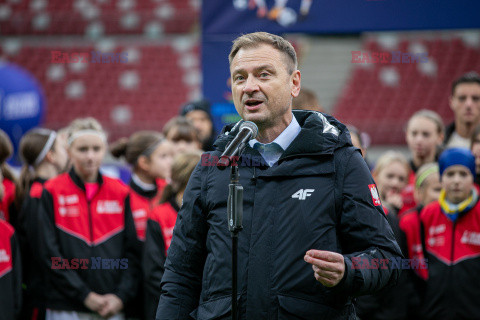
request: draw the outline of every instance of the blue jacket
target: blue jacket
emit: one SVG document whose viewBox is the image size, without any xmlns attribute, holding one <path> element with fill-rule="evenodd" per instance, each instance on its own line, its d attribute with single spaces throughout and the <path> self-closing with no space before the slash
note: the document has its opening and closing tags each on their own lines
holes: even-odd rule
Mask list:
<svg viewBox="0 0 480 320">
<path fill-rule="evenodd" d="M 239 319 L 356 319 L 352 301 L 353 296 L 375 292 L 388 285 L 394 285 L 400 270 L 353 269 L 351 257 L 361 256 L 372 259 L 389 259 L 402 256 L 383 211 L 370 189 L 374 181 L 359 151 L 352 147 L 349 134 L 345 126 L 332 117 L 311 111 L 293 111 L 302 130 L 273 167 L 248 165 L 248 159 L 258 158 L 261 154 L 248 146 L 239 161 L 240 182 L 244 187 L 243 230 L 239 233 L 238 250 Z M 184 202 L 178 216 L 162 279 L 162 290 L 156 319 L 229 319 L 231 305 L 231 237 L 228 229 L 226 208 L 230 170 L 219 171 L 216 167 L 199 163 L 191 177 L 184 195 Z M 337 286 L 329 289 L 316 280 L 311 266 L 302 259 L 309 249 L 333 251 L 344 254 L 346 267 L 345 276 Z M 212 157 L 219 155 L 235 135 L 235 130 L 229 134 L 222 134 L 216 142 L 217 150 L 208 154 Z M 223 132 L 227 132 L 233 127 L 229 125 Z M 310 195 L 303 197 L 307 188 Z"/>
</svg>

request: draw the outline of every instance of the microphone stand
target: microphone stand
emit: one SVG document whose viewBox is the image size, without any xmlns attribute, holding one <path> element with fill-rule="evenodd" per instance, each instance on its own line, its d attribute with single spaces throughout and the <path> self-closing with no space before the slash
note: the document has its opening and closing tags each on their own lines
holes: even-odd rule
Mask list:
<svg viewBox="0 0 480 320">
<path fill-rule="evenodd" d="M 230 162 L 231 169 L 228 199 L 227 204 L 227 215 L 228 225 L 232 240 L 232 299 L 231 303 L 232 307 L 232 320 L 237 320 L 237 316 L 238 312 L 237 307 L 237 290 L 238 250 L 238 234 L 243 228 L 242 224 L 243 216 L 243 187 L 239 182 L 239 175 L 238 164 L 233 164 Z M 245 147 L 244 143 L 239 149 L 238 155 L 241 155 Z"/>
</svg>

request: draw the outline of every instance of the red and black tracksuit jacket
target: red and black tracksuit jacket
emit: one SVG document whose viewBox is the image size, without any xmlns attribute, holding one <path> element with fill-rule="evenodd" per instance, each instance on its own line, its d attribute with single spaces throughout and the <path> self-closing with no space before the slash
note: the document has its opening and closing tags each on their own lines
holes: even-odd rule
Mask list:
<svg viewBox="0 0 480 320">
<path fill-rule="evenodd" d="M 23 266 L 23 282 L 24 286 L 23 297 L 23 305 L 21 319 L 35 319 L 44 318 L 45 302 L 45 275 L 49 270 L 42 262 L 39 252 L 39 244 L 44 240 L 39 236 L 38 227 L 40 199 L 43 191 L 43 186 L 46 180 L 41 178 L 35 178 L 28 189 L 28 193 L 23 201 L 18 220 L 18 227 L 17 231 L 20 244 Z"/>
<path fill-rule="evenodd" d="M 423 206 L 420 205 L 406 212 L 400 217 L 400 221 L 399 225 L 401 230 L 405 235 L 408 258 L 412 259 L 425 259 L 424 253 L 425 251 L 425 236 L 423 223 L 421 221 L 420 216 Z M 426 281 L 428 277 L 428 269 L 415 269 L 414 271 L 417 276 L 424 281 Z"/>
<path fill-rule="evenodd" d="M 174 197 L 168 201 L 154 208 L 147 222 L 147 230 L 142 265 L 144 277 L 145 307 L 145 311 L 146 319 L 155 319 L 156 312 L 161 292 L 161 281 L 164 271 L 164 266 L 166 259 L 166 254 L 171 241 L 176 220 L 179 209 Z"/>
<path fill-rule="evenodd" d="M 21 283 L 21 267 L 19 247 L 13 227 L 8 223 L 0 219 L 0 320 L 11 320 L 16 319 L 21 309 L 22 294 Z"/>
<path fill-rule="evenodd" d="M 42 238 L 41 249 L 42 260 L 49 269 L 46 279 L 46 286 L 45 290 L 48 294 L 45 307 L 58 310 L 89 311 L 83 303 L 88 294 L 93 291 L 99 294 L 111 293 L 117 295 L 125 305 L 134 298 L 138 287 L 140 267 L 139 268 L 140 249 L 131 212 L 128 187 L 118 180 L 103 176 L 99 173 L 98 177 L 99 189 L 95 196 L 89 201 L 87 201 L 84 184 L 72 169 L 70 172 L 58 176 L 45 183 L 41 199 L 41 208 L 39 216 L 39 231 Z"/>
<path fill-rule="evenodd" d="M 147 220 L 152 210 L 155 206 L 159 204 L 163 189 L 165 185 L 165 181 L 159 179 L 156 184 L 156 188 L 152 190 L 144 190 L 132 180 L 130 182 L 130 204 L 134 222 L 135 224 L 138 239 L 141 241 L 145 241 L 145 236 L 147 225 Z"/>
<path fill-rule="evenodd" d="M 408 178 L 408 183 L 406 187 L 402 190 L 401 194 L 403 203 L 403 207 L 399 210 L 398 216 L 400 217 L 405 213 L 410 210 L 411 210 L 416 207 L 416 203 L 414 198 L 414 194 L 416 177 L 415 172 L 416 174 L 417 169 L 414 165 L 412 160 L 410 163 L 412 170 Z"/>
<path fill-rule="evenodd" d="M 423 209 L 423 205 L 420 205 L 404 213 L 400 218 L 399 226 L 402 233 L 404 234 L 406 251 L 406 257 L 410 259 L 417 259 L 417 261 L 425 261 L 425 265 L 427 268 L 416 268 L 408 271 L 411 275 L 410 279 L 413 290 L 409 298 L 409 314 L 411 319 L 419 319 L 421 302 L 425 294 L 426 280 L 428 279 L 428 260 L 425 260 L 425 239 L 424 226 L 420 219 L 420 214 Z"/>
<path fill-rule="evenodd" d="M 480 315 L 480 305 L 478 301 L 480 294 L 480 202 L 476 204 L 471 210 L 458 217 L 454 223 L 441 211 L 439 203 L 435 202 L 428 205 L 423 209 L 420 215 L 420 231 L 423 225 L 423 233 L 425 250 L 423 254 L 428 261 L 428 272 L 424 294 L 421 301 L 420 311 L 422 319 L 440 319 L 444 320 L 465 319 L 478 319 Z M 421 236 L 419 244 L 417 233 L 417 240 L 412 241 L 413 246 L 421 245 Z M 418 252 L 418 246 L 414 254 L 421 256 Z M 419 223 L 412 219 L 411 224 Z M 415 230 L 415 225 L 410 230 Z"/>
<path fill-rule="evenodd" d="M 4 178 L 2 182 L 4 191 L 3 197 L 0 200 L 0 218 L 8 222 L 16 227 L 15 214 L 15 208 L 14 204 L 15 196 L 15 189 L 16 187 L 14 182 L 6 178 Z"/>
<path fill-rule="evenodd" d="M 130 191 L 130 205 L 136 229 L 137 237 L 143 247 L 147 226 L 147 220 L 152 210 L 160 201 L 161 195 L 165 184 L 165 180 L 157 180 L 156 188 L 152 190 L 145 190 L 135 183 L 133 179 L 129 183 Z M 141 273 L 138 274 L 139 284 L 136 296 L 126 311 L 127 316 L 131 316 L 135 318 L 144 318 L 143 314 L 144 310 L 144 301 L 143 278 Z"/>
</svg>

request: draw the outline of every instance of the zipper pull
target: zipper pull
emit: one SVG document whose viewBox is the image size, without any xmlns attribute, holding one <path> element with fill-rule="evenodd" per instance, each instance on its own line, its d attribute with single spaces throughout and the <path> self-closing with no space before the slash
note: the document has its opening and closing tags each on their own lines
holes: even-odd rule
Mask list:
<svg viewBox="0 0 480 320">
<path fill-rule="evenodd" d="M 251 178 L 251 179 L 255 184 L 257 180 L 256 173 L 256 166 L 253 166 L 253 174 Z"/>
</svg>

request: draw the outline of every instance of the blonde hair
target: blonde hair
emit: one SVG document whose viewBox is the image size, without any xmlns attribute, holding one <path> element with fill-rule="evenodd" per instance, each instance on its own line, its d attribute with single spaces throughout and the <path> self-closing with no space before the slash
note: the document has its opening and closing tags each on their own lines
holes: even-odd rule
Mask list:
<svg viewBox="0 0 480 320">
<path fill-rule="evenodd" d="M 240 49 L 245 48 L 256 48 L 262 44 L 266 44 L 270 45 L 285 55 L 288 65 L 287 69 L 290 75 L 297 69 L 297 58 L 295 50 L 291 43 L 283 38 L 279 36 L 265 32 L 256 32 L 243 35 L 235 39 L 232 46 L 229 56 L 229 63 L 231 64 L 234 58 Z"/>
<path fill-rule="evenodd" d="M 87 117 L 85 118 L 78 118 L 72 121 L 69 125 L 67 131 L 68 132 L 67 136 L 67 140 L 70 141 L 75 133 L 79 131 L 85 130 L 89 130 L 96 131 L 100 134 L 104 135 L 106 140 L 106 133 L 103 128 L 99 121 L 92 117 Z"/>
<path fill-rule="evenodd" d="M 185 189 L 192 173 L 194 169 L 199 162 L 201 158 L 202 153 L 200 151 L 196 152 L 189 152 L 181 153 L 174 158 L 173 163 L 171 169 L 171 183 L 166 186 L 162 196 L 161 203 L 168 201 L 172 197 L 176 195 L 179 192 Z"/>
<path fill-rule="evenodd" d="M 417 189 L 421 189 L 426 187 L 426 186 L 425 182 L 430 175 L 435 173 L 439 175 L 439 167 L 438 163 L 434 162 L 430 163 L 428 163 L 421 166 L 417 171 L 415 177 L 415 188 Z"/>
<path fill-rule="evenodd" d="M 398 162 L 404 166 L 408 175 L 410 172 L 410 166 L 407 159 L 406 158 L 403 154 L 397 151 L 389 150 L 379 157 L 377 161 L 374 169 L 372 173 L 374 176 L 378 176 L 380 172 L 386 168 L 389 165 L 394 162 Z"/>
</svg>

